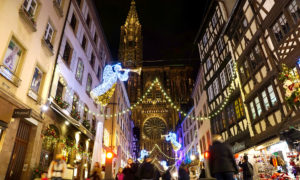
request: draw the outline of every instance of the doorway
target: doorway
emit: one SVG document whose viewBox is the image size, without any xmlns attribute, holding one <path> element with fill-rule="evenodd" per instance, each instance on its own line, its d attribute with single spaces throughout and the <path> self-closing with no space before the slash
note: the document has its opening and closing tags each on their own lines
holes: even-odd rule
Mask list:
<svg viewBox="0 0 300 180">
<path fill-rule="evenodd" d="M 22 172 L 28 144 L 30 135 L 31 125 L 23 120 L 20 120 L 20 122 L 17 133 L 15 141 L 14 146 L 9 165 L 7 171 L 6 175 L 5 180 L 20 179 Z"/>
</svg>

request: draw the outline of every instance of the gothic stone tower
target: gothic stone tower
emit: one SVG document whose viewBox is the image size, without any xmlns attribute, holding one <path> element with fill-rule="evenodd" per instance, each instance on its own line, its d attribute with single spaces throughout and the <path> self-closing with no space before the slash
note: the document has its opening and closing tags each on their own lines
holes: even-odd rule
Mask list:
<svg viewBox="0 0 300 180">
<path fill-rule="evenodd" d="M 119 50 L 119 58 L 123 65 L 127 68 L 138 68 L 142 66 L 142 42 L 141 25 L 139 21 L 134 0 L 132 0 L 129 12 L 124 25 L 122 26 L 121 27 L 120 39 Z M 130 73 L 130 75 L 127 86 L 128 94 L 130 98 L 130 102 L 133 103 L 137 101 L 137 99 L 140 95 L 140 88 L 139 90 L 140 82 L 140 78 L 137 74 L 133 73 Z"/>
<path fill-rule="evenodd" d="M 179 108 L 182 104 L 186 104 L 189 99 L 192 89 L 193 84 L 191 76 L 192 68 L 190 65 L 168 64 L 149 64 L 142 59 L 142 43 L 141 24 L 139 23 L 138 16 L 135 5 L 135 1 L 132 1 L 130 9 L 124 25 L 121 28 L 119 52 L 119 58 L 125 68 L 137 68 L 142 67 L 142 71 L 141 76 L 135 73 L 131 73 L 127 84 L 127 90 L 131 105 L 136 103 L 145 93 L 153 81 L 157 78 L 160 82 L 162 87 L 174 101 L 173 103 Z M 160 149 L 156 148 L 150 156 L 160 159 L 166 159 L 162 153 L 170 157 L 175 155 L 174 154 L 170 143 L 161 138 L 161 136 L 175 130 L 176 124 L 179 118 L 177 111 L 171 107 L 170 102 L 165 97 L 161 91 L 159 85 L 156 84 L 148 94 L 132 111 L 131 117 L 135 124 L 135 126 L 140 128 L 140 149 L 152 150 L 157 144 Z"/>
</svg>

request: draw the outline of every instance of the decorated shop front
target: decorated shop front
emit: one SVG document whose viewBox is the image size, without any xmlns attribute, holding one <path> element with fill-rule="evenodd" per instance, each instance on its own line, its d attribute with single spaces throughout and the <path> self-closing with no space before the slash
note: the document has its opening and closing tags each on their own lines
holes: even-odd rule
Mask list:
<svg viewBox="0 0 300 180">
<path fill-rule="evenodd" d="M 244 156 L 247 155 L 250 163 L 253 165 L 253 179 L 267 180 L 272 179 L 283 179 L 294 178 L 296 177 L 294 173 L 294 168 L 290 163 L 295 160 L 296 154 L 299 154 L 294 150 L 290 149 L 286 141 L 281 141 L 278 137 L 264 143 L 248 149 L 236 154 L 235 155 L 237 165 L 241 162 Z M 242 179 L 242 168 L 238 174 L 238 178 Z"/>
</svg>

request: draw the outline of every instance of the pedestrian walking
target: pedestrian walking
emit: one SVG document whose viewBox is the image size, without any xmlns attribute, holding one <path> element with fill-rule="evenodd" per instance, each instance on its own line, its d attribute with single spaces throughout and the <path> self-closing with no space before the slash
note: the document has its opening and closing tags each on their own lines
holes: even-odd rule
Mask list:
<svg viewBox="0 0 300 180">
<path fill-rule="evenodd" d="M 253 167 L 248 161 L 248 156 L 246 155 L 244 155 L 239 163 L 239 165 L 243 170 L 243 180 L 253 180 Z"/>
<path fill-rule="evenodd" d="M 123 180 L 124 178 L 123 169 L 121 166 L 118 170 L 118 172 L 116 176 L 115 180 Z"/>
<path fill-rule="evenodd" d="M 62 180 L 62 179 L 67 168 L 65 161 L 63 159 L 63 155 L 59 154 L 57 154 L 55 160 L 53 160 L 50 164 L 48 171 L 48 178 L 52 180 Z"/>
<path fill-rule="evenodd" d="M 182 163 L 179 168 L 178 173 L 178 179 L 181 180 L 190 180 L 190 178 L 189 173 L 187 167 L 184 163 Z"/>
<path fill-rule="evenodd" d="M 129 158 L 127 162 L 127 164 L 125 168 L 123 169 L 124 179 L 122 180 L 136 180 L 137 178 L 136 174 L 138 169 L 137 165 L 135 164 L 131 158 Z"/>
<path fill-rule="evenodd" d="M 213 135 L 213 143 L 209 150 L 210 155 L 209 160 L 209 166 L 211 174 L 218 180 L 234 180 L 234 176 L 238 171 L 238 170 L 232 151 L 230 146 L 222 142 L 222 136 L 218 135 Z"/>
<path fill-rule="evenodd" d="M 143 180 L 153 180 L 159 178 L 155 168 L 153 164 L 151 163 L 152 159 L 149 157 L 145 157 L 145 159 L 143 163 L 141 164 L 140 169 L 140 179 Z"/>
<path fill-rule="evenodd" d="M 101 180 L 101 171 L 100 164 L 99 162 L 95 162 L 94 166 L 89 177 L 91 180 Z"/>
</svg>

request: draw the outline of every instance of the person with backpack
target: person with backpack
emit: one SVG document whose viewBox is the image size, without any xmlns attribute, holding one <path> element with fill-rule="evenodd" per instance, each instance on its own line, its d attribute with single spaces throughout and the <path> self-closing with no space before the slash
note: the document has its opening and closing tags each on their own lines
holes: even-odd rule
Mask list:
<svg viewBox="0 0 300 180">
<path fill-rule="evenodd" d="M 242 168 L 243 172 L 243 179 L 246 180 L 253 180 L 253 167 L 248 161 L 248 156 L 246 155 L 244 155 L 238 165 Z"/>
</svg>

